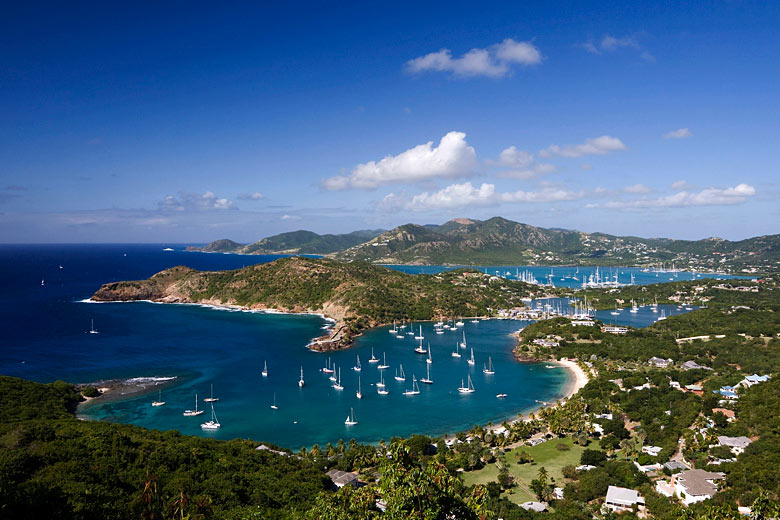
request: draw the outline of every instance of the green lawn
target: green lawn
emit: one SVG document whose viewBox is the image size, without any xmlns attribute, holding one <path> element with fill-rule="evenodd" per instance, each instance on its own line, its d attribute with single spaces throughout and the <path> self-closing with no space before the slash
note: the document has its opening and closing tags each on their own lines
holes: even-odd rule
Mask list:
<svg viewBox="0 0 780 520">
<path fill-rule="evenodd" d="M 517 484 L 506 497 L 515 503 L 519 503 L 537 499 L 528 488 L 531 481 L 538 476 L 539 468 L 544 467 L 550 477 L 554 479 L 557 486 L 561 488 L 565 480 L 562 475 L 561 470 L 564 466 L 570 465 L 579 466 L 580 457 L 585 448 L 573 444 L 572 439 L 569 437 L 561 439 L 552 439 L 533 447 L 523 446 L 507 453 L 507 460 L 510 472 L 514 475 Z M 497 480 L 498 470 L 494 464 L 490 464 L 479 470 L 461 473 L 466 485 L 481 484 Z M 535 463 L 517 464 L 517 453 L 521 451 L 525 451 L 533 457 Z M 556 448 L 560 444 L 564 444 L 570 448 L 569 450 L 561 451 Z"/>
</svg>

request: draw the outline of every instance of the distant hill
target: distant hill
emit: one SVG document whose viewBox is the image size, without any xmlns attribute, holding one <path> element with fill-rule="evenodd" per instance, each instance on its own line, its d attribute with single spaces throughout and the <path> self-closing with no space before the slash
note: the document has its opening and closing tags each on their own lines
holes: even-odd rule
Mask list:
<svg viewBox="0 0 780 520">
<path fill-rule="evenodd" d="M 763 236 L 736 242 L 713 238 L 694 241 L 616 236 L 600 233 L 587 233 L 569 230 L 541 228 L 508 220 L 498 216 L 484 221 L 460 218 L 449 221 L 439 226 L 406 224 L 385 232 L 366 242 L 344 250 L 333 257 L 347 261 L 359 260 L 380 263 L 487 265 L 529 264 L 544 265 L 568 264 L 587 265 L 627 265 L 648 266 L 674 262 L 677 268 L 708 270 L 731 269 L 780 269 L 780 235 Z"/>
<path fill-rule="evenodd" d="M 318 254 L 322 255 L 338 252 L 358 244 L 368 241 L 385 230 L 360 230 L 345 234 L 329 234 L 321 235 L 307 230 L 299 230 L 279 234 L 265 238 L 257 242 L 247 245 L 240 244 L 231 240 L 223 239 L 212 242 L 201 248 L 188 246 L 187 250 L 210 252 L 230 252 L 244 254 Z"/>
</svg>

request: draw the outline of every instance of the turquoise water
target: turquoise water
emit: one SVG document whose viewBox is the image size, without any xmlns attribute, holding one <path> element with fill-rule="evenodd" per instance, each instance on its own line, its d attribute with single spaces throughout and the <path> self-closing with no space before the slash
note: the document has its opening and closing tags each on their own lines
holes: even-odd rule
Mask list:
<svg viewBox="0 0 780 520">
<path fill-rule="evenodd" d="M 304 347 L 310 339 L 319 335 L 326 323 L 321 317 L 306 315 L 276 315 L 220 310 L 200 306 L 141 303 L 82 303 L 104 282 L 145 278 L 167 267 L 182 264 L 199 269 L 229 269 L 272 260 L 276 257 L 209 254 L 162 251 L 163 245 L 116 245 L 0 246 L 0 283 L 5 290 L 0 302 L 0 325 L 4 330 L 0 373 L 40 381 L 90 382 L 102 379 L 144 377 L 176 377 L 162 388 L 166 406 L 151 407 L 155 394 L 91 406 L 86 412 L 92 417 L 221 438 L 249 437 L 293 448 L 353 438 L 367 443 L 413 433 L 440 434 L 507 418 L 559 397 L 569 376 L 564 369 L 515 363 L 510 352 L 515 341 L 508 335 L 525 325 L 526 321 L 490 320 L 464 326 L 469 347 L 473 347 L 477 364 L 472 368 L 466 362 L 468 351 L 458 360 L 449 355 L 462 333 L 432 334 L 432 323 L 422 323 L 425 342 L 432 344 L 432 385 L 420 384 L 420 395 L 404 396 L 401 392 L 411 386 L 411 376 L 425 376 L 425 357 L 412 352 L 416 342 L 405 334 L 403 340 L 387 333 L 387 328 L 369 331 L 349 350 L 328 354 L 313 353 Z M 214 408 L 223 427 L 217 433 L 204 433 L 199 426 L 207 417 L 184 418 L 181 411 L 193 407 L 195 392 L 199 392 L 201 409 L 212 384 L 219 399 Z M 377 356 L 387 355 L 389 396 L 381 396 L 376 393 L 377 367 L 368 363 L 372 346 Z M 644 307 L 638 315 L 606 316 L 605 321 L 644 327 L 656 318 Z M 342 371 L 343 391 L 336 391 L 321 370 L 329 357 Z M 356 399 L 357 374 L 351 368 L 359 355 L 362 361 L 361 381 L 364 399 Z M 462 396 L 456 390 L 470 373 L 477 392 Z M 402 363 L 409 378 L 404 383 L 394 381 L 393 372 Z M 482 365 L 491 355 L 496 373 L 490 377 L 482 373 Z M 353 407 L 359 424 L 348 428 L 343 421 Z M 302 389 L 296 385 L 303 365 L 306 384 Z M 260 373 L 266 360 L 270 373 L 266 379 Z M 92 319 L 99 334 L 87 334 Z M 279 410 L 271 410 L 275 392 Z M 496 399 L 498 393 L 508 393 L 507 399 Z M 667 315 L 677 310 L 667 307 Z"/>
</svg>

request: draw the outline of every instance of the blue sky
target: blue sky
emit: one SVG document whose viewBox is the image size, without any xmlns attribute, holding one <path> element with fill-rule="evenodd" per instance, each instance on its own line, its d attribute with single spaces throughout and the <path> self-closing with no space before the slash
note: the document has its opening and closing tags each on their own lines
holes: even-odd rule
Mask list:
<svg viewBox="0 0 780 520">
<path fill-rule="evenodd" d="M 227 8 L 204 2 L 34 4 L 5 5 L 0 20 L 0 242 L 205 242 L 223 237 L 246 242 L 295 228 L 334 233 L 412 223 L 440 223 L 455 217 L 487 218 L 497 215 L 534 225 L 633 235 L 694 239 L 716 236 L 732 239 L 779 232 L 780 80 L 777 2 L 638 2 L 390 3 L 383 5 L 311 3 L 235 4 Z"/>
</svg>

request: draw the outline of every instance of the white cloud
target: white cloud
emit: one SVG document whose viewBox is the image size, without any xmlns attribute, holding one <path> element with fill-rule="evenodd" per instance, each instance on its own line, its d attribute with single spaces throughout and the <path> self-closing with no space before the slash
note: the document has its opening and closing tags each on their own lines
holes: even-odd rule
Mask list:
<svg viewBox="0 0 780 520">
<path fill-rule="evenodd" d="M 433 147 L 433 142 L 419 145 L 395 156 L 388 156 L 377 162 L 373 161 L 357 165 L 348 176 L 335 176 L 325 180 L 321 185 L 328 190 L 341 190 L 349 188 L 374 189 L 382 185 L 397 183 L 413 183 L 438 178 L 453 178 L 469 176 L 473 173 L 477 163 L 475 150 L 466 141 L 466 133 L 452 131 L 443 136 L 437 147 Z"/>
<path fill-rule="evenodd" d="M 755 195 L 756 191 L 753 186 L 742 183 L 730 188 L 708 188 L 698 192 L 682 191 L 662 197 L 651 199 L 641 199 L 629 201 L 613 201 L 605 203 L 602 207 L 617 209 L 627 209 L 671 207 L 705 206 L 732 205 L 744 203 L 748 198 Z M 589 207 L 598 207 L 598 205 L 592 205 Z"/>
<path fill-rule="evenodd" d="M 486 161 L 489 165 L 506 167 L 508 170 L 499 173 L 497 177 L 506 178 L 512 178 L 524 180 L 529 180 L 544 175 L 555 172 L 557 168 L 553 164 L 539 163 L 535 161 L 533 154 L 523 150 L 519 150 L 514 146 L 510 146 L 501 152 L 498 160 L 490 160 Z"/>
<path fill-rule="evenodd" d="M 640 194 L 645 194 L 653 191 L 648 187 L 640 183 L 640 184 L 631 185 L 623 188 L 623 191 L 627 193 Z"/>
<path fill-rule="evenodd" d="M 683 139 L 691 137 L 693 135 L 688 128 L 682 128 L 670 131 L 663 135 L 663 139 Z"/>
<path fill-rule="evenodd" d="M 603 155 L 615 151 L 626 150 L 627 148 L 620 139 L 606 135 L 595 138 L 586 139 L 585 143 L 577 145 L 565 145 L 567 146 L 552 145 L 545 149 L 540 151 L 539 156 L 547 158 L 556 155 L 563 157 L 575 158 L 587 155 Z"/>
<path fill-rule="evenodd" d="M 469 207 L 482 207 L 499 205 L 505 203 L 531 203 L 565 201 L 572 200 L 582 197 L 582 192 L 574 192 L 554 187 L 544 187 L 535 191 L 529 191 L 501 192 L 497 191 L 494 184 L 483 183 L 478 187 L 473 186 L 470 181 L 460 184 L 453 184 L 433 193 L 427 192 L 416 195 L 409 200 L 404 200 L 392 193 L 385 197 L 380 205 L 380 209 L 391 210 L 402 209 L 416 211 L 442 210 Z"/>
<path fill-rule="evenodd" d="M 467 77 L 481 76 L 500 77 L 507 75 L 511 69 L 511 65 L 517 64 L 526 66 L 538 64 L 543 60 L 541 54 L 531 42 L 518 42 L 510 38 L 487 48 L 476 48 L 471 50 L 459 57 L 453 58 L 452 53 L 448 48 L 409 60 L 406 64 L 406 70 L 411 73 L 417 73 L 429 71 L 451 72 L 454 76 Z"/>
<path fill-rule="evenodd" d="M 591 40 L 578 45 L 591 54 L 600 55 L 606 53 L 610 53 L 624 48 L 635 49 L 640 52 L 640 58 L 648 62 L 656 62 L 655 57 L 648 51 L 642 48 L 639 42 L 636 38 L 631 36 L 617 37 L 607 34 L 605 34 L 598 43 Z"/>
<path fill-rule="evenodd" d="M 238 199 L 243 200 L 260 200 L 264 198 L 264 195 L 260 192 L 255 192 L 253 193 L 243 193 L 238 195 Z"/>
<path fill-rule="evenodd" d="M 691 189 L 692 186 L 685 180 L 679 180 L 671 184 L 672 189 L 679 190 L 687 190 Z"/>
<path fill-rule="evenodd" d="M 297 221 L 302 220 L 300 216 L 285 214 L 280 217 L 281 220 L 288 221 Z"/>
<path fill-rule="evenodd" d="M 179 192 L 178 196 L 168 195 L 158 204 L 162 209 L 178 211 L 198 211 L 238 209 L 230 199 L 218 197 L 211 191 L 207 191 L 201 194 L 186 192 Z"/>
</svg>

